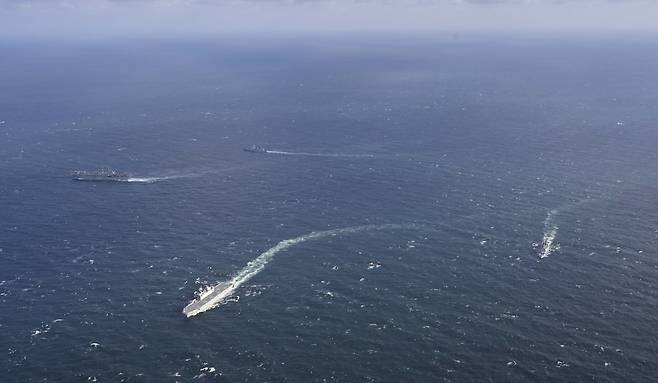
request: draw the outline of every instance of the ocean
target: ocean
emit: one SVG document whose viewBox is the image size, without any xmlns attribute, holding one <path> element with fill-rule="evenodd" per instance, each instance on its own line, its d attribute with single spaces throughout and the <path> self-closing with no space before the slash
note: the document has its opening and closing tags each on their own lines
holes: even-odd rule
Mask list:
<svg viewBox="0 0 658 383">
<path fill-rule="evenodd" d="M 658 108 L 658 47 L 655 40 L 640 37 L 394 36 L 344 35 L 309 37 L 232 37 L 212 39 L 0 44 L 0 378 L 4 382 L 393 382 L 538 381 L 651 382 L 658 374 Z M 199 290 L 242 275 L 229 300 L 188 319 L 182 311 Z M 73 171 L 91 172 L 108 167 L 129 176 L 109 182 L 73 181 Z M 244 152 L 251 145 L 263 146 L 265 153 Z"/>
</svg>

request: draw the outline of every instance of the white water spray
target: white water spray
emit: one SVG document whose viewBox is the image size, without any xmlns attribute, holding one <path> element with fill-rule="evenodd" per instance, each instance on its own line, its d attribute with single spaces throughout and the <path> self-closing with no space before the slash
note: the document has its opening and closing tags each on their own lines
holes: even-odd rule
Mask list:
<svg viewBox="0 0 658 383">
<path fill-rule="evenodd" d="M 544 221 L 544 232 L 541 244 L 535 244 L 535 246 L 539 247 L 539 258 L 543 259 L 548 257 L 560 249 L 560 245 L 556 241 L 556 239 L 559 227 L 555 221 L 557 215 L 561 213 L 575 208 L 584 204 L 590 203 L 596 200 L 592 198 L 588 197 L 577 202 L 564 205 L 555 209 L 549 210 Z"/>
<path fill-rule="evenodd" d="M 555 240 L 557 233 L 559 227 L 555 224 L 554 219 L 555 215 L 558 213 L 558 209 L 554 209 L 549 211 L 546 218 L 544 222 L 544 233 L 539 254 L 540 259 L 546 258 L 550 256 L 554 251 L 559 250 L 560 245 L 556 243 Z"/>
<path fill-rule="evenodd" d="M 153 183 L 167 180 L 183 178 L 189 178 L 198 176 L 196 175 L 177 175 L 175 176 L 150 177 L 130 177 L 124 180 L 117 180 L 117 182 L 138 183 Z"/>
</svg>

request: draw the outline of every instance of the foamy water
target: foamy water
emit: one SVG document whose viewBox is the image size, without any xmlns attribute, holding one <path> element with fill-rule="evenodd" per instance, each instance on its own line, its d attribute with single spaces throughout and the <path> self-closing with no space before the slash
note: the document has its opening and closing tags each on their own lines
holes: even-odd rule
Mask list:
<svg viewBox="0 0 658 383">
<path fill-rule="evenodd" d="M 169 179 L 168 177 L 131 177 L 133 178 L 129 178 L 124 181 L 120 181 L 118 182 L 139 183 L 152 183 L 164 180 Z"/>
<path fill-rule="evenodd" d="M 154 183 L 156 182 L 168 180 L 181 178 L 185 178 L 194 177 L 190 175 L 179 175 L 177 176 L 154 177 L 132 177 L 120 182 L 137 183 Z"/>
<path fill-rule="evenodd" d="M 368 154 L 359 154 L 337 153 L 320 153 L 298 152 L 293 152 L 273 150 L 266 150 L 265 153 L 270 154 L 297 156 L 325 157 L 348 158 L 374 158 L 376 155 Z"/>
<path fill-rule="evenodd" d="M 557 215 L 563 212 L 591 202 L 596 200 L 588 197 L 577 202 L 564 205 L 555 209 L 549 210 L 544 221 L 544 231 L 542 241 L 539 247 L 539 258 L 543 259 L 548 257 L 560 249 L 560 245 L 556 241 L 556 239 L 559 227 L 555 221 Z"/>
<path fill-rule="evenodd" d="M 555 215 L 560 211 L 558 209 L 554 209 L 549 211 L 546 218 L 544 222 L 544 232 L 539 254 L 540 259 L 547 258 L 557 250 L 559 249 L 559 244 L 556 243 L 555 240 L 557 233 L 559 227 L 555 224 L 554 219 Z"/>
</svg>

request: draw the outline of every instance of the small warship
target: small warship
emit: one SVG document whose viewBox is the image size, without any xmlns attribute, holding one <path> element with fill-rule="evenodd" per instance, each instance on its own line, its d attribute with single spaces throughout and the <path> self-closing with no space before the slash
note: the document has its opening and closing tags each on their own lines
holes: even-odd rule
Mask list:
<svg viewBox="0 0 658 383">
<path fill-rule="evenodd" d="M 91 181 L 100 182 L 104 181 L 111 182 L 124 182 L 129 181 L 130 177 L 128 174 L 120 172 L 110 169 L 102 169 L 97 171 L 92 172 L 84 171 L 77 171 L 73 172 L 73 179 L 76 181 Z"/>
<path fill-rule="evenodd" d="M 235 289 L 233 283 L 229 282 L 221 282 L 201 292 L 198 297 L 189 303 L 182 311 L 188 318 L 210 309 L 230 296 Z"/>
<path fill-rule="evenodd" d="M 263 147 L 258 145 L 252 145 L 250 146 L 242 149 L 246 152 L 257 153 L 265 153 L 269 152 Z"/>
</svg>

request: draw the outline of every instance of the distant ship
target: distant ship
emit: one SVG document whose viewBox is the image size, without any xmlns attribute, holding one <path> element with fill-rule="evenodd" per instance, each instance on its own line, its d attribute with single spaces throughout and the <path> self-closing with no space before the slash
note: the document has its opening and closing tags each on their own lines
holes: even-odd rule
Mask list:
<svg viewBox="0 0 658 383">
<path fill-rule="evenodd" d="M 195 299 L 186 306 L 182 311 L 188 318 L 210 309 L 230 296 L 230 295 L 234 290 L 234 285 L 230 282 L 221 282 L 202 292 L 197 299 Z"/>
<path fill-rule="evenodd" d="M 81 171 L 77 171 L 73 172 L 73 179 L 77 181 L 93 181 L 97 182 L 101 181 L 116 182 L 128 182 L 131 178 L 128 174 L 119 172 L 115 170 L 109 169 L 103 169 L 93 172 Z"/>
<path fill-rule="evenodd" d="M 242 149 L 247 152 L 258 153 L 265 153 L 269 152 L 265 148 L 258 145 L 253 145 Z"/>
</svg>

